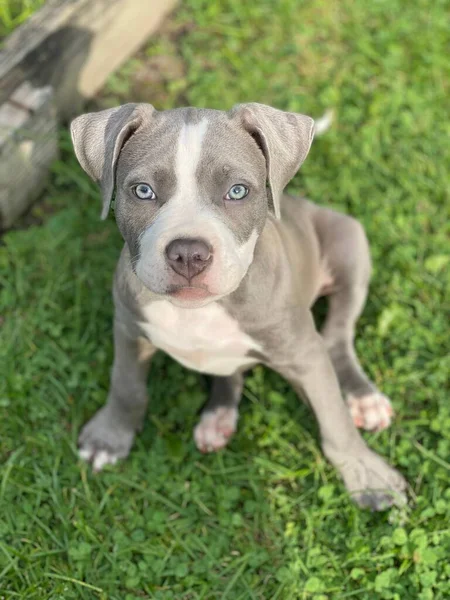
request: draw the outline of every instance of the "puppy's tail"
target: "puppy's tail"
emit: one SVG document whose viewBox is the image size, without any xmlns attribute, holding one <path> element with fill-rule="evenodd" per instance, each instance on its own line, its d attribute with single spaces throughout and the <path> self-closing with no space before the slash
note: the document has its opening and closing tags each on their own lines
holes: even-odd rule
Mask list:
<svg viewBox="0 0 450 600">
<path fill-rule="evenodd" d="M 314 129 L 315 133 L 315 137 L 318 137 L 324 134 L 331 126 L 334 120 L 334 109 L 328 109 L 323 115 L 323 116 L 315 120 L 315 125 Z"/>
</svg>

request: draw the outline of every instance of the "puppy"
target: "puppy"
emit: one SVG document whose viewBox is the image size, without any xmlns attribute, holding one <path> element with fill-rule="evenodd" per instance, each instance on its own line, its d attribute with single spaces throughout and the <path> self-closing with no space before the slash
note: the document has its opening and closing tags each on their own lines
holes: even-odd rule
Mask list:
<svg viewBox="0 0 450 600">
<path fill-rule="evenodd" d="M 339 472 L 353 499 L 361 506 L 377 510 L 405 502 L 405 482 L 402 476 L 366 446 L 355 426 L 377 431 L 388 426 L 393 412 L 389 401 L 366 376 L 358 361 L 353 344 L 355 325 L 366 299 L 370 275 L 370 255 L 362 225 L 350 217 L 317 206 L 305 199 L 287 196 L 282 192 L 307 156 L 314 134 L 314 120 L 304 115 L 285 112 L 257 103 L 236 105 L 230 112 L 190 108 L 158 112 L 149 104 L 128 104 L 114 109 L 82 115 L 72 122 L 71 131 L 75 151 L 82 168 L 99 184 L 103 199 L 102 218 L 107 217 L 114 190 L 116 221 L 125 242 L 116 271 L 114 285 L 114 336 L 115 356 L 107 402 L 84 428 L 79 439 L 81 457 L 91 461 L 95 470 L 127 456 L 143 421 L 148 401 L 146 383 L 149 364 L 157 348 L 163 350 L 184 366 L 213 376 L 211 396 L 193 433 L 199 450 L 207 453 L 224 447 L 236 429 L 244 372 L 260 362 L 280 373 L 310 405 L 318 421 L 324 453 Z M 329 311 L 321 333 L 317 333 L 310 309 L 320 295 L 329 296 Z"/>
</svg>

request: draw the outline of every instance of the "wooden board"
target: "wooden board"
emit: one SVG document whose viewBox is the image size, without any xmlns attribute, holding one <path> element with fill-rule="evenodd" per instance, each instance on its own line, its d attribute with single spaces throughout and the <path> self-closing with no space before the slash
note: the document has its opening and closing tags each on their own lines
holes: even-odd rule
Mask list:
<svg viewBox="0 0 450 600">
<path fill-rule="evenodd" d="M 176 5 L 177 0 L 48 0 L 44 6 L 6 39 L 0 54 L 0 229 L 9 227 L 18 216 L 25 211 L 43 189 L 51 160 L 56 154 L 56 122 L 66 121 L 82 111 L 84 100 L 94 95 L 101 87 L 110 73 L 135 52 L 158 27 L 162 20 Z"/>
<path fill-rule="evenodd" d="M 0 230 L 8 228 L 29 206 L 32 201 L 41 193 L 46 183 L 50 165 L 57 155 L 57 121 L 56 110 L 51 87 L 35 89 L 30 83 L 26 82 L 18 88 L 9 101 L 0 106 Z"/>
<path fill-rule="evenodd" d="M 22 82 L 28 81 L 36 87 L 52 85 L 55 91 L 55 100 L 59 115 L 64 118 L 68 118 L 79 112 L 83 98 L 91 97 L 103 84 L 108 75 L 137 50 L 157 28 L 163 19 L 175 6 L 177 0 L 50 0 L 37 12 L 22 26 L 8 36 L 0 53 L 0 104 L 6 101 Z"/>
</svg>

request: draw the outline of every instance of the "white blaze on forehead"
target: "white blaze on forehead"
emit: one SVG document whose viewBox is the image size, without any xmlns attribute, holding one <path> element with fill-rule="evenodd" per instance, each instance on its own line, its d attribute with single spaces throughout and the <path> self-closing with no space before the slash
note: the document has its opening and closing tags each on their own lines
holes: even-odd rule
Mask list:
<svg viewBox="0 0 450 600">
<path fill-rule="evenodd" d="M 199 192 L 195 174 L 201 157 L 203 141 L 208 127 L 208 122 L 206 118 L 195 124 L 183 124 L 178 137 L 175 160 L 176 192 L 161 209 L 159 215 L 152 225 L 141 234 L 139 242 L 141 256 L 136 266 L 136 273 L 141 277 L 146 278 L 144 271 L 153 271 L 153 277 L 163 280 L 166 276 L 165 269 L 165 259 L 162 259 L 166 246 L 171 240 L 181 236 L 190 237 L 200 236 L 195 230 L 198 226 L 199 216 L 205 217 L 203 208 L 198 201 Z"/>
<path fill-rule="evenodd" d="M 181 130 L 178 140 L 175 167 L 175 173 L 177 181 L 177 196 L 186 199 L 195 199 L 197 195 L 196 192 L 197 185 L 195 175 L 200 159 L 202 150 L 203 142 L 208 126 L 208 121 L 206 118 L 195 124 L 185 124 Z"/>
</svg>

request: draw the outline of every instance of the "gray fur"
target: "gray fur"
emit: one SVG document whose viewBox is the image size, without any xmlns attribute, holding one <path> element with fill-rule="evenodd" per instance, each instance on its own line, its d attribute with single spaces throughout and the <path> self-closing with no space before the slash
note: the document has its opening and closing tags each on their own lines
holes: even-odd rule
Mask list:
<svg viewBox="0 0 450 600">
<path fill-rule="evenodd" d="M 405 479 L 365 445 L 354 424 L 342 396 L 368 399 L 379 393 L 360 367 L 353 345 L 355 325 L 366 298 L 370 274 L 370 256 L 363 228 L 352 218 L 316 206 L 305 199 L 282 195 L 283 188 L 305 159 L 312 140 L 312 119 L 257 104 L 237 105 L 230 113 L 200 109 L 178 109 L 159 113 L 148 105 L 130 105 L 77 118 L 71 127 L 75 150 L 83 167 L 102 187 L 105 215 L 116 182 L 116 220 L 125 242 L 116 273 L 114 288 L 115 316 L 115 356 L 108 402 L 84 428 L 79 439 L 83 457 L 93 460 L 95 468 L 128 455 L 136 431 L 141 427 L 147 403 L 146 381 L 148 366 L 156 347 L 142 334 L 149 307 L 173 305 L 185 310 L 194 308 L 201 317 L 213 304 L 232 324 L 237 324 L 248 347 L 246 364 L 228 377 L 216 377 L 201 421 L 207 425 L 216 413 L 227 420 L 227 431 L 213 450 L 225 444 L 235 427 L 242 386 L 242 371 L 259 361 L 282 374 L 308 402 L 318 421 L 324 453 L 338 470 L 356 503 L 377 510 L 405 502 Z M 199 228 L 206 243 L 216 244 L 213 265 L 193 283 L 184 281 L 164 261 L 164 247 L 172 236 L 176 236 L 197 237 Z M 184 166 L 179 160 L 183 137 L 196 148 L 192 132 L 201 135 L 201 149 L 192 179 L 193 190 L 180 191 L 177 180 Z M 329 295 L 329 311 L 321 336 L 315 328 L 310 309 L 321 292 Z M 146 182 L 157 188 L 157 201 L 141 202 L 130 193 L 131 183 Z M 237 183 L 247 184 L 251 191 L 243 201 L 228 203 L 224 198 L 224 190 Z M 207 295 L 200 302 L 174 298 L 173 289 L 190 294 L 193 288 Z M 193 223 L 181 221 L 184 203 L 195 208 Z M 146 269 L 157 253 L 159 258 L 143 277 L 136 264 Z M 243 264 L 235 257 L 246 248 Z M 324 272 L 331 279 L 324 284 Z"/>
</svg>

